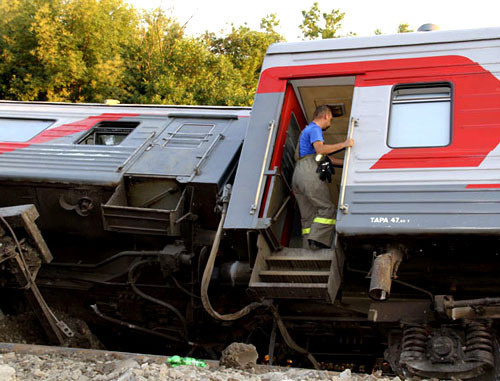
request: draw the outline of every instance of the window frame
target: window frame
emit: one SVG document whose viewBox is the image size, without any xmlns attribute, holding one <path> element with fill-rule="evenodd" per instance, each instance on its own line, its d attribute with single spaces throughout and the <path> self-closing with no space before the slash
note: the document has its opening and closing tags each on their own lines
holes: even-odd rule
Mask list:
<svg viewBox="0 0 500 381">
<path fill-rule="evenodd" d="M 410 149 L 433 148 L 438 148 L 447 147 L 451 145 L 453 141 L 454 122 L 453 118 L 454 112 L 454 97 L 455 91 L 453 83 L 448 81 L 441 81 L 437 82 L 428 82 L 408 83 L 396 84 L 391 87 L 388 120 L 387 124 L 386 145 L 392 149 Z M 389 135 L 391 128 L 391 119 L 393 111 L 393 106 L 394 92 L 400 89 L 423 88 L 434 88 L 437 87 L 448 87 L 450 90 L 450 96 L 449 103 L 450 101 L 449 130 L 449 137 L 450 135 L 449 143 L 445 145 L 431 146 L 391 146 L 389 143 Z M 426 103 L 425 101 L 417 103 Z"/>
<path fill-rule="evenodd" d="M 97 146 L 114 147 L 122 145 L 129 136 L 138 128 L 141 123 L 138 121 L 100 121 L 93 126 L 74 142 L 74 144 L 85 146 Z M 106 129 L 113 130 L 113 129 L 117 131 L 116 135 L 125 135 L 125 137 L 120 143 L 112 145 L 100 144 L 95 144 L 95 137 L 94 140 L 94 144 L 88 144 L 82 143 L 92 135 L 95 135 L 100 132 L 99 129 Z M 124 126 L 113 126 L 110 124 L 121 124 Z M 125 130 L 130 130 L 125 134 Z M 101 133 L 105 134 L 103 130 Z M 114 131 L 110 131 L 110 135 L 111 133 Z"/>
<path fill-rule="evenodd" d="M 25 140 L 2 140 L 2 142 L 9 143 L 25 143 L 29 142 L 36 137 L 54 125 L 57 121 L 56 119 L 37 118 L 19 117 L 15 117 L 5 116 L 0 118 L 0 120 L 4 120 L 8 119 L 9 120 L 30 121 L 35 121 L 46 122 L 50 123 L 42 130 L 33 135 L 29 138 Z"/>
</svg>

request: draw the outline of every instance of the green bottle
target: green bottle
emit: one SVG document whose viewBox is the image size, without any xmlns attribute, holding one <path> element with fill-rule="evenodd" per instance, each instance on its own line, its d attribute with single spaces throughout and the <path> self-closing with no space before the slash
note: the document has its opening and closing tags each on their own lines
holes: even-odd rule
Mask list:
<svg viewBox="0 0 500 381">
<path fill-rule="evenodd" d="M 181 357 L 177 355 L 169 358 L 168 358 L 167 362 L 173 367 L 184 365 L 189 365 L 196 366 L 204 368 L 208 366 L 207 365 L 205 361 L 189 357 Z"/>
</svg>

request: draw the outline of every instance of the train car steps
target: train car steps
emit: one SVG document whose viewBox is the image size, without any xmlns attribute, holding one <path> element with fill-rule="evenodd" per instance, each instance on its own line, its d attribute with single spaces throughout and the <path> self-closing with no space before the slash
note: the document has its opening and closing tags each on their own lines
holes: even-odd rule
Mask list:
<svg viewBox="0 0 500 381">
<path fill-rule="evenodd" d="M 299 248 L 285 248 L 276 252 L 272 252 L 264 240 L 259 237 L 258 244 L 259 252 L 253 269 L 249 287 L 259 296 L 269 298 L 322 299 L 330 302 L 334 301 L 340 282 L 341 269 L 343 264 L 343 253 L 330 249 L 324 249 L 315 251 Z"/>
</svg>

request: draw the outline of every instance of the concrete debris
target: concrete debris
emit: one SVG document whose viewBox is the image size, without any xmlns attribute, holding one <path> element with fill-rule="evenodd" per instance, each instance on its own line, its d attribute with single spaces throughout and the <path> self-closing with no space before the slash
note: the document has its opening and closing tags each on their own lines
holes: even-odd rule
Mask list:
<svg viewBox="0 0 500 381">
<path fill-rule="evenodd" d="M 255 346 L 250 344 L 238 343 L 232 343 L 225 349 L 222 352 L 220 360 L 220 365 L 230 368 L 242 369 L 246 369 L 254 367 L 258 358 L 258 354 Z"/>
</svg>

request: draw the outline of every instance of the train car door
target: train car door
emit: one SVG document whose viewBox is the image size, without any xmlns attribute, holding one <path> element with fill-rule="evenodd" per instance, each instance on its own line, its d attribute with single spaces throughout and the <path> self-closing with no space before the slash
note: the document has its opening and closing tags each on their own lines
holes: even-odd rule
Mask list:
<svg viewBox="0 0 500 381">
<path fill-rule="evenodd" d="M 316 108 L 321 105 L 327 105 L 332 109 L 333 119 L 329 129 L 323 131 L 324 140 L 326 144 L 333 144 L 342 142 L 347 139 L 350 124 L 351 110 L 353 106 L 355 82 L 355 76 L 341 76 L 337 77 L 327 77 L 319 78 L 301 79 L 290 81 L 307 121 L 311 121 Z M 331 182 L 328 185 L 331 199 L 337 209 L 340 208 L 343 187 L 341 185 L 343 180 L 347 174 L 347 166 L 343 167 L 337 166 Z M 296 225 L 301 223 L 298 221 L 294 221 L 291 239 L 288 246 L 293 247 L 299 247 L 302 243 L 300 232 Z M 341 161 L 343 161 L 349 151 L 341 150 L 331 155 Z"/>
<path fill-rule="evenodd" d="M 312 118 L 316 107 L 323 104 L 329 105 L 333 111 L 334 117 L 331 127 L 324 132 L 325 143 L 338 143 L 347 139 L 352 105 L 355 76 L 335 77 L 303 79 L 290 81 L 287 87 L 274 147 L 272 158 L 267 173 L 267 180 L 260 213 L 261 226 L 268 226 L 266 236 L 268 242 L 275 250 L 281 246 L 292 247 L 299 247 L 302 243 L 300 235 L 300 220 L 298 216 L 298 210 L 294 208 L 293 195 L 291 191 L 291 180 L 295 164 L 295 151 L 300 132 Z M 334 204 L 339 207 L 338 202 L 342 189 L 341 184 L 343 169 L 337 168 L 329 186 L 330 196 Z M 342 151 L 333 154 L 337 158 L 343 160 L 346 152 Z"/>
<path fill-rule="evenodd" d="M 295 151 L 300 133 L 307 123 L 299 101 L 292 86 L 288 85 L 286 91 L 274 144 L 274 148 L 269 167 L 266 173 L 266 184 L 259 216 L 262 226 L 268 227 L 262 231 L 273 249 L 277 249 L 282 246 L 287 245 L 291 234 L 292 222 L 293 197 L 291 187 L 292 177 L 295 165 Z"/>
</svg>

